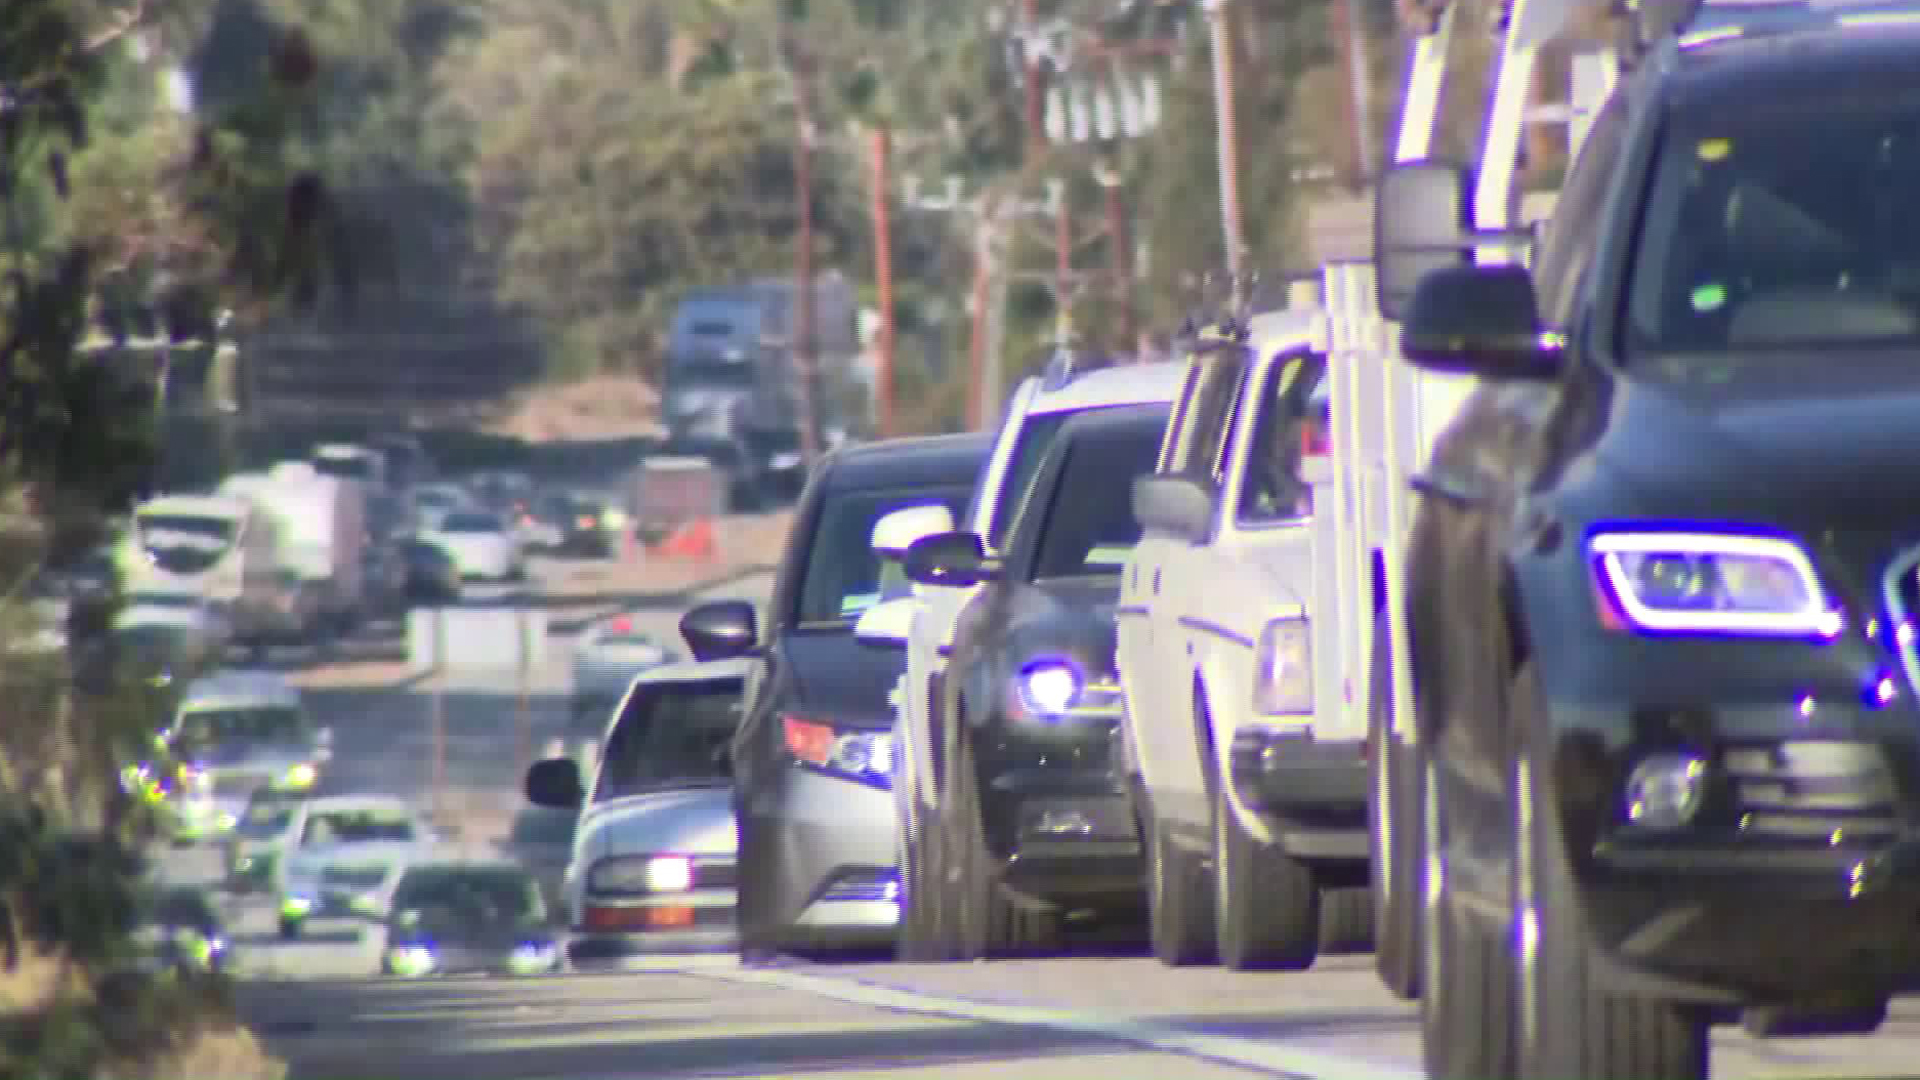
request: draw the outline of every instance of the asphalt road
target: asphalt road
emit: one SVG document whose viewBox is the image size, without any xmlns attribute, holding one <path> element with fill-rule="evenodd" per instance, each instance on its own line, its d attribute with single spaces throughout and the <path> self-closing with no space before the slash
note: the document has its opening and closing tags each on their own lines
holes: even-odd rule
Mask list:
<svg viewBox="0 0 1920 1080">
<path fill-rule="evenodd" d="M 271 913 L 257 904 L 235 908 L 244 1013 L 292 1067 L 292 1080 L 665 1080 L 696 1077 L 902 1078 L 908 1080 L 1150 1080 L 1272 1076 L 1343 1080 L 1395 1080 L 1420 1076 L 1417 1013 L 1380 989 L 1366 956 L 1330 957 L 1310 973 L 1235 975 L 1211 968 L 1168 970 L 1135 952 L 1088 949 L 1061 958 L 966 964 L 788 964 L 743 970 L 731 957 L 675 958 L 626 974 L 399 982 L 371 979 L 380 943 L 350 928 L 289 944 L 272 939 Z M 430 774 L 424 751 L 431 696 L 422 685 L 309 691 L 315 714 L 336 729 L 336 786 L 420 795 Z M 1716 1038 L 1716 1076 L 1734 1079 L 1920 1077 L 1920 1003 L 1902 1002 L 1881 1034 L 1865 1037 L 1755 1041 L 1729 1028 Z M 459 790 L 469 820 L 491 819 L 518 806 L 517 689 L 512 680 L 460 675 L 446 686 L 449 786 Z M 567 638 L 588 611 L 552 608 L 549 659 L 530 684 L 529 735 L 537 747 L 564 734 Z M 682 596 L 640 614 L 662 637 L 671 639 Z M 705 593 L 763 598 L 768 582 L 762 576 Z M 197 853 L 181 853 L 172 870 L 191 877 Z"/>
</svg>

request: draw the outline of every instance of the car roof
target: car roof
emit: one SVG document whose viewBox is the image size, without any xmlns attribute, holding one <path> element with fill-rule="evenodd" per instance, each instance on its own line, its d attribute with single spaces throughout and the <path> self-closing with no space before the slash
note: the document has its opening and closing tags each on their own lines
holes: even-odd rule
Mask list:
<svg viewBox="0 0 1920 1080">
<path fill-rule="evenodd" d="M 1084 410 L 1066 420 L 1062 425 L 1056 445 L 1063 445 L 1079 436 L 1140 426 L 1149 422 L 1146 418 L 1158 414 L 1157 426 L 1165 425 L 1164 403 L 1147 402 L 1135 405 L 1098 409 Z"/>
<path fill-rule="evenodd" d="M 250 508 L 249 503 L 240 498 L 218 495 L 164 495 L 147 501 L 136 509 L 136 517 L 151 514 L 239 519 L 246 516 Z"/>
<path fill-rule="evenodd" d="M 296 706 L 302 701 L 299 690 L 277 672 L 258 670 L 221 671 L 196 679 L 186 687 L 181 707 L 182 711 L 232 705 L 265 704 Z"/>
<path fill-rule="evenodd" d="M 993 435 L 981 431 L 956 434 L 892 439 L 846 447 L 834 452 L 827 473 L 827 489 L 834 491 L 887 487 L 948 484 L 970 485 L 987 461 L 993 446 Z"/>
<path fill-rule="evenodd" d="M 389 811 L 410 815 L 417 815 L 417 809 L 410 801 L 394 796 L 368 795 L 343 795 L 323 797 L 309 800 L 306 804 L 309 814 L 378 810 Z"/>
<path fill-rule="evenodd" d="M 1697 115 L 1749 115 L 1757 103 L 1792 108 L 1830 108 L 1835 96 L 1845 94 L 1869 101 L 1920 85 L 1920 24 L 1890 21 L 1857 27 L 1827 27 L 1729 37 L 1686 50 L 1666 87 L 1674 102 Z"/>
<path fill-rule="evenodd" d="M 1178 395 L 1185 377 L 1185 364 L 1176 362 L 1155 362 L 1102 368 L 1075 375 L 1062 386 L 1050 386 L 1041 378 L 1032 379 L 1036 389 L 1025 410 L 1028 415 L 1044 415 L 1106 406 L 1170 402 Z"/>
<path fill-rule="evenodd" d="M 634 680 L 636 684 L 651 685 L 666 683 L 686 683 L 710 681 L 731 678 L 746 678 L 754 661 L 746 656 L 710 661 L 684 661 L 652 668 L 638 674 Z"/>
</svg>

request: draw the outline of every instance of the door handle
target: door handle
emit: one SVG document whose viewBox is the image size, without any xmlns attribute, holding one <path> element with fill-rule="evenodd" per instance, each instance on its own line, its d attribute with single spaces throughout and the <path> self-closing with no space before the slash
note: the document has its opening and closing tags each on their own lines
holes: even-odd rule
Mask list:
<svg viewBox="0 0 1920 1080">
<path fill-rule="evenodd" d="M 1152 590 L 1155 595 L 1159 594 L 1161 590 L 1162 571 L 1156 567 L 1152 581 Z"/>
</svg>

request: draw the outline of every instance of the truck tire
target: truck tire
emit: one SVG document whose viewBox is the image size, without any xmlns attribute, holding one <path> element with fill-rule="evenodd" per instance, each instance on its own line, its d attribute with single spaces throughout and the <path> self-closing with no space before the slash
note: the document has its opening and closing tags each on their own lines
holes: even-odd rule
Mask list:
<svg viewBox="0 0 1920 1080">
<path fill-rule="evenodd" d="M 1520 1030 L 1507 939 L 1474 915 L 1455 894 L 1453 876 L 1440 873 L 1429 884 L 1422 910 L 1422 959 L 1420 1007 L 1424 1071 L 1431 1080 L 1513 1080 L 1518 1075 L 1514 1056 Z M 1425 796 L 1421 822 L 1425 849 L 1436 855 L 1445 850 L 1447 792 L 1429 762 L 1423 786 Z"/>
<path fill-rule="evenodd" d="M 1534 1016 L 1531 1039 L 1517 1047 L 1521 1075 L 1570 1080 L 1704 1080 L 1708 1076 L 1710 1019 L 1705 1009 L 1620 992 L 1605 983 L 1595 967 L 1554 796 L 1545 789 L 1545 774 L 1532 768 L 1534 749 L 1530 745 L 1518 757 L 1514 781 L 1517 859 L 1531 859 L 1531 875 L 1517 875 L 1516 902 L 1525 906 L 1515 916 L 1530 916 L 1536 928 L 1534 948 L 1526 953 L 1515 949 L 1515 979 L 1522 1014 Z M 1515 676 L 1508 698 L 1510 720 L 1520 732 L 1535 732 L 1542 705 L 1531 664 L 1525 664 Z"/>
<path fill-rule="evenodd" d="M 904 811 L 908 819 L 900 823 L 903 835 L 900 874 L 903 903 L 896 945 L 896 960 L 903 962 L 935 962 L 952 958 L 952 950 L 942 936 L 942 891 L 938 886 L 938 862 L 923 815 L 909 805 Z M 910 790 L 905 796 L 908 801 L 918 797 Z"/>
<path fill-rule="evenodd" d="M 1392 734 L 1391 640 L 1383 611 L 1376 619 L 1369 697 L 1369 741 L 1373 754 L 1369 809 L 1371 916 L 1376 973 L 1391 994 L 1405 1001 L 1418 997 L 1421 962 L 1421 918 L 1424 895 L 1425 858 L 1420 820 L 1422 774 L 1411 766 L 1412 753 L 1400 747 Z"/>
<path fill-rule="evenodd" d="M 1212 883 L 1199 857 L 1176 846 L 1166 835 L 1166 826 L 1150 810 L 1140 827 L 1147 846 L 1148 905 L 1152 950 L 1161 963 L 1170 967 L 1192 966 L 1216 962 L 1218 954 L 1213 922 Z"/>
<path fill-rule="evenodd" d="M 949 930 L 958 960 L 977 960 L 1010 955 L 1031 955 L 1056 944 L 1058 919 L 1050 912 L 1035 911 L 1016 905 L 993 873 L 987 848 L 975 766 L 970 743 L 963 734 L 953 740 L 945 812 L 942 816 L 946 876 L 942 894 L 951 905 Z"/>
</svg>

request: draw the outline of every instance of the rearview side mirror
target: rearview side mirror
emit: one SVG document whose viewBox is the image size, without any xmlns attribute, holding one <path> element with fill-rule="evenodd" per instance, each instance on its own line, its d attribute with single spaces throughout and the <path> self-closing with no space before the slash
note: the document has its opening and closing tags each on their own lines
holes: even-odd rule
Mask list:
<svg viewBox="0 0 1920 1080">
<path fill-rule="evenodd" d="M 721 600 L 700 605 L 686 612 L 679 621 L 679 629 L 695 659 L 704 662 L 750 655 L 758 645 L 755 607 L 750 602 L 742 600 Z"/>
<path fill-rule="evenodd" d="M 861 644 L 879 647 L 904 647 L 907 641 L 912 619 L 917 601 L 914 597 L 908 596 L 882 602 L 867 609 L 855 624 L 854 636 Z"/>
<path fill-rule="evenodd" d="M 996 576 L 997 569 L 987 558 L 982 539 L 972 532 L 954 531 L 925 537 L 913 543 L 904 554 L 901 564 L 908 579 L 918 584 L 954 588 L 966 588 Z"/>
<path fill-rule="evenodd" d="M 529 801 L 535 805 L 555 809 L 573 809 L 581 804 L 585 796 L 585 788 L 579 764 L 571 758 L 557 757 L 537 762 L 530 767 L 525 779 L 525 793 Z"/>
<path fill-rule="evenodd" d="M 1178 475 L 1154 475 L 1136 478 L 1131 491 L 1133 514 L 1143 529 L 1165 532 L 1192 543 L 1204 543 L 1211 534 L 1214 517 L 1216 493 L 1211 483 L 1194 477 Z"/>
<path fill-rule="evenodd" d="M 952 512 L 943 504 L 927 504 L 902 508 L 882 516 L 875 524 L 871 534 L 871 546 L 878 554 L 900 559 L 913 543 L 925 537 L 952 531 L 955 527 Z"/>
<path fill-rule="evenodd" d="M 1464 266 L 1470 262 L 1472 222 L 1469 171 L 1457 164 L 1441 161 L 1417 161 L 1390 166 L 1378 180 L 1374 220 L 1374 258 L 1376 270 L 1376 302 L 1381 315 L 1389 321 L 1401 322 L 1421 279 L 1431 270 Z"/>
<path fill-rule="evenodd" d="M 1477 375 L 1490 380 L 1548 380 L 1558 377 L 1564 353 L 1558 341 L 1540 323 L 1530 273 L 1520 266 L 1459 266 L 1432 271 L 1422 279 L 1407 310 L 1401 336 L 1401 353 L 1410 363 L 1435 372 Z"/>
</svg>

